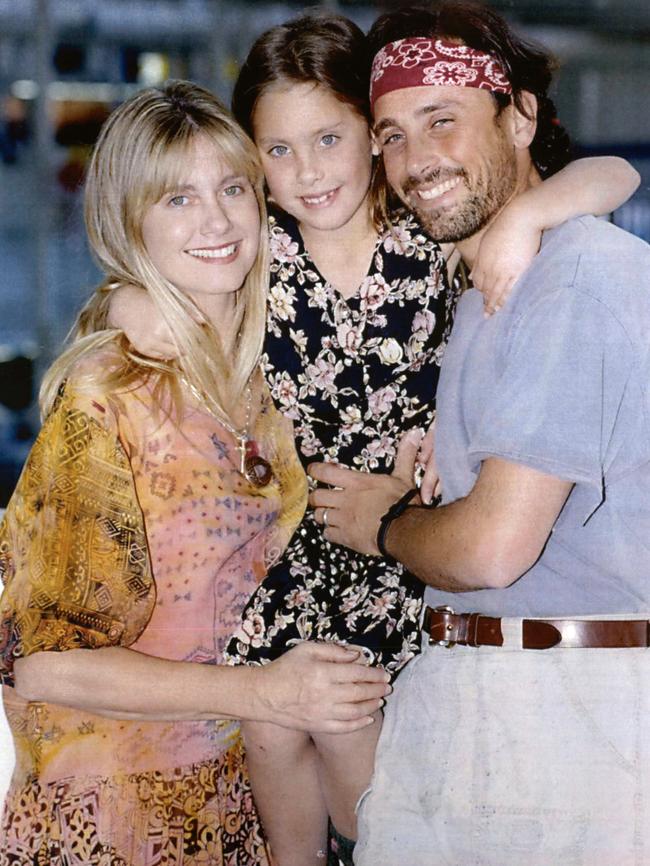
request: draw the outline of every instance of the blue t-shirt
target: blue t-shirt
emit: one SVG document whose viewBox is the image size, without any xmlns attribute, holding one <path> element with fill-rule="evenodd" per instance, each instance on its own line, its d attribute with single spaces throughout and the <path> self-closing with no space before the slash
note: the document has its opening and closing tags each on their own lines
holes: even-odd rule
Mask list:
<svg viewBox="0 0 650 866">
<path fill-rule="evenodd" d="M 584 216 L 545 233 L 542 249 L 501 312 L 486 321 L 479 292 L 470 289 L 460 300 L 438 387 L 437 458 L 446 503 L 468 495 L 476 480 L 482 459 L 496 457 L 525 465 L 575 484 L 538 562 L 511 587 L 451 595 L 427 587 L 426 600 L 431 606 L 449 604 L 456 610 L 515 616 L 537 616 L 650 612 L 650 246 L 604 221 Z"/>
</svg>

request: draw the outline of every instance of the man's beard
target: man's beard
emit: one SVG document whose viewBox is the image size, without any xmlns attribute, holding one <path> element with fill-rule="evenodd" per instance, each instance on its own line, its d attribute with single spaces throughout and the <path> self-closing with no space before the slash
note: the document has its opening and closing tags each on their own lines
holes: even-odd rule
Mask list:
<svg viewBox="0 0 650 866">
<path fill-rule="evenodd" d="M 418 178 L 408 178 L 403 186 L 404 195 L 410 208 L 416 213 L 422 224 L 433 239 L 441 243 L 460 241 L 472 236 L 482 229 L 510 199 L 516 187 L 517 175 L 515 158 L 503 145 L 487 167 L 486 175 L 476 181 L 473 189 L 465 169 L 451 170 L 436 170 Z M 460 176 L 460 184 L 469 189 L 469 195 L 461 201 L 450 206 L 437 209 L 426 209 L 418 204 L 417 187 L 440 183 Z"/>
</svg>

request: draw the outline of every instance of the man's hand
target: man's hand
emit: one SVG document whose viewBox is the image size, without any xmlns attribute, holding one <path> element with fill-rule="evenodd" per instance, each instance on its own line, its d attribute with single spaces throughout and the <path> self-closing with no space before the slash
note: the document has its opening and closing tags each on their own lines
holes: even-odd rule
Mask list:
<svg viewBox="0 0 650 866">
<path fill-rule="evenodd" d="M 262 704 L 255 713 L 256 720 L 268 721 L 285 727 L 313 732 L 332 733 L 345 733 L 361 729 L 372 723 L 372 715 L 382 706 L 384 697 L 390 693 L 389 676 L 383 669 L 366 665 L 359 649 L 335 644 L 306 641 L 289 651 L 276 661 L 260 668 L 251 669 L 257 681 L 253 697 Z"/>
<path fill-rule="evenodd" d="M 347 469 L 332 463 L 313 463 L 308 467 L 309 474 L 318 481 L 331 485 L 336 489 L 317 489 L 310 494 L 310 503 L 316 510 L 316 521 L 325 525 L 324 536 L 328 541 L 344 545 L 364 554 L 377 555 L 376 537 L 381 518 L 392 505 L 413 487 L 414 467 L 422 435 L 421 431 L 412 430 L 403 435 L 398 450 L 392 475 L 374 474 Z"/>
<path fill-rule="evenodd" d="M 432 504 L 433 498 L 441 496 L 442 490 L 435 457 L 435 418 L 425 435 L 421 441 L 417 459 L 418 465 L 424 469 L 420 486 L 420 495 L 422 502 L 426 505 Z"/>
</svg>

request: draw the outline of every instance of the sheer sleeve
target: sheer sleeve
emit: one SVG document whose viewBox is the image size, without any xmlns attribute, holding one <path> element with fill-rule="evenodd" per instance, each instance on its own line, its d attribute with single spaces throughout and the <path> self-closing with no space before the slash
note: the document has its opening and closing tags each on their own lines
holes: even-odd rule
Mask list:
<svg viewBox="0 0 650 866">
<path fill-rule="evenodd" d="M 0 577 L 5 586 L 0 602 L 0 681 L 12 686 L 14 659 L 38 652 L 132 644 L 145 627 L 153 609 L 155 591 L 147 548 L 143 518 L 138 502 L 129 460 L 119 433 L 119 420 L 106 398 L 94 400 L 67 387 L 61 392 L 34 445 L 0 527 Z"/>
</svg>

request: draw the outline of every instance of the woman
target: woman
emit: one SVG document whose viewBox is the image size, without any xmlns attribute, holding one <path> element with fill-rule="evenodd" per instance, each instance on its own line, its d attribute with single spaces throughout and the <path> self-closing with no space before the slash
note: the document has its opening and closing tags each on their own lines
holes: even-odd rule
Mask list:
<svg viewBox="0 0 650 866">
<path fill-rule="evenodd" d="M 351 731 L 368 724 L 388 690 L 386 674 L 355 662 L 359 653 L 338 647 L 304 646 L 263 670 L 221 666 L 223 650 L 249 597 L 303 515 L 306 485 L 286 424 L 272 406 L 256 366 L 263 336 L 266 273 L 265 218 L 259 166 L 254 148 L 214 97 L 190 83 L 179 82 L 137 95 L 114 112 L 101 133 L 90 167 L 86 191 L 86 219 L 90 243 L 107 277 L 81 314 L 73 346 L 48 371 L 41 394 L 46 421 L 0 527 L 0 575 L 6 587 L 0 603 L 0 669 L 5 707 L 15 741 L 17 763 L 3 817 L 0 863 L 200 864 L 268 864 L 268 854 L 250 794 L 237 718 L 248 718 L 307 729 Z M 106 302 L 115 288 L 127 282 L 142 287 L 182 348 L 177 363 L 162 363 L 133 353 L 117 332 L 104 330 Z"/>
</svg>

